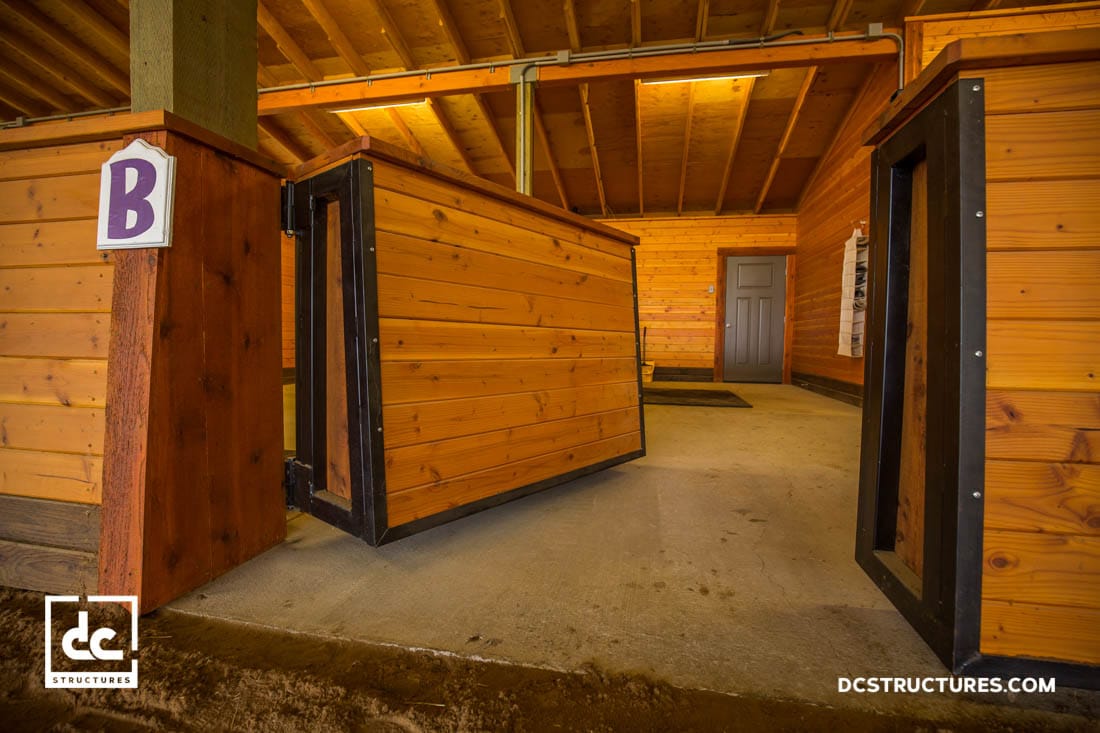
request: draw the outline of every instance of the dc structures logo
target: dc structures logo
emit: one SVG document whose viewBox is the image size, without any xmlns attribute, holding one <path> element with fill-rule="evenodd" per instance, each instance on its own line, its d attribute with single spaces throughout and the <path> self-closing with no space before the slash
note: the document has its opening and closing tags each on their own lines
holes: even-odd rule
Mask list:
<svg viewBox="0 0 1100 733">
<path fill-rule="evenodd" d="M 136 656 L 138 640 L 138 600 L 136 596 L 88 596 L 85 604 L 78 596 L 45 596 L 45 688 L 136 688 L 138 684 L 138 662 Z M 119 605 L 128 606 L 129 614 L 119 613 Z"/>
</svg>

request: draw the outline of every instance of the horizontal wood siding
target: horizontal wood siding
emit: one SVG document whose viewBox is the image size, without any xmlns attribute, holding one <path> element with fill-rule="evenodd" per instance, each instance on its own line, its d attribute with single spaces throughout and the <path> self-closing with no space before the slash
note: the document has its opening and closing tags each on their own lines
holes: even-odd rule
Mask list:
<svg viewBox="0 0 1100 733">
<path fill-rule="evenodd" d="M 96 250 L 95 237 L 100 165 L 121 145 L 119 140 L 0 152 L 0 427 L 0 495 L 31 497 L 92 504 L 99 504 L 106 386 L 106 361 L 109 335 L 113 266 L 108 255 Z"/>
<path fill-rule="evenodd" d="M 641 448 L 631 256 L 628 244 L 393 164 L 374 161 L 375 211 L 388 519 L 392 527 L 628 454 Z"/>
<path fill-rule="evenodd" d="M 871 121 L 883 112 L 896 86 L 896 66 L 880 66 L 872 73 L 825 157 L 803 196 L 798 215 L 798 239 L 792 370 L 797 373 L 827 378 L 857 385 L 863 385 L 863 359 L 837 355 L 838 345 L 844 243 L 862 220 L 864 233 L 869 233 L 871 148 L 862 146 L 861 135 Z"/>
<path fill-rule="evenodd" d="M 1076 63 L 967 73 L 967 77 L 984 78 L 987 103 L 988 271 L 986 491 L 981 649 L 986 653 L 1100 663 L 1100 474 L 1100 228 L 1096 205 L 1100 187 L 1100 93 L 1094 83 L 1100 63 Z"/>
<path fill-rule="evenodd" d="M 914 19 L 906 23 L 906 45 L 912 49 L 907 55 L 906 81 L 912 81 L 950 42 L 960 39 L 1100 27 L 1100 4 L 1093 1 L 1061 5 L 1057 8 L 1045 8 L 1041 6 L 948 14 Z M 1042 85 L 1036 85 L 1033 89 L 1042 90 Z M 1012 94 L 1012 89 L 1006 89 L 1006 94 Z"/>
<path fill-rule="evenodd" d="M 776 248 L 794 253 L 797 218 L 787 215 L 773 216 L 684 217 L 661 219 L 624 219 L 605 222 L 640 237 L 637 258 L 640 325 L 648 330 L 646 359 L 662 367 L 697 368 L 713 369 L 715 361 L 715 338 L 716 310 L 722 284 L 718 283 L 718 249 L 743 249 Z"/>
<path fill-rule="evenodd" d="M 100 166 L 121 144 L 115 140 L 0 152 L 0 584 L 54 593 L 95 592 L 105 423 L 106 367 L 114 268 L 109 254 L 97 251 L 95 242 Z"/>
</svg>

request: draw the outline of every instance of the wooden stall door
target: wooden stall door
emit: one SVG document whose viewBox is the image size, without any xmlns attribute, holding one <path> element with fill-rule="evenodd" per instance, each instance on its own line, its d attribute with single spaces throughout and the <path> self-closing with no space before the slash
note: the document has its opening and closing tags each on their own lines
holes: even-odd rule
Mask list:
<svg viewBox="0 0 1100 733">
<path fill-rule="evenodd" d="M 976 589 L 980 586 L 981 528 L 984 440 L 984 378 L 985 258 L 984 203 L 984 103 L 980 85 L 955 83 L 875 150 L 872 172 L 872 217 L 874 224 L 870 280 L 870 342 L 866 368 L 856 560 L 952 671 L 960 670 L 976 647 L 978 608 Z"/>
<path fill-rule="evenodd" d="M 300 509 L 375 545 L 385 528 L 384 505 L 380 504 L 382 455 L 379 353 L 377 326 L 377 283 L 374 264 L 372 167 L 369 160 L 349 159 L 287 187 L 293 198 L 293 226 L 296 236 L 296 443 L 291 468 L 291 501 Z"/>
</svg>

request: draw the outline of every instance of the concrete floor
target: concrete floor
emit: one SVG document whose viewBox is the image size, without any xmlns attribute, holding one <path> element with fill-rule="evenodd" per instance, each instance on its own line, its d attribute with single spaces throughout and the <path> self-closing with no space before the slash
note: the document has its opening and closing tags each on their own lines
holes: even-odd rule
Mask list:
<svg viewBox="0 0 1100 733">
<path fill-rule="evenodd" d="M 927 695 L 840 695 L 837 676 L 943 676 L 944 667 L 853 561 L 860 426 L 860 409 L 787 385 L 735 385 L 753 409 L 647 406 L 648 457 L 376 549 L 302 514 L 291 518 L 287 542 L 171 605 L 174 610 L 302 632 L 566 670 L 593 665 L 605 670 L 642 672 L 683 687 L 938 716 L 947 702 L 961 715 L 969 704 L 989 708 L 978 697 L 966 701 Z M 1097 693 L 1063 692 L 1029 699 L 987 698 L 1012 716 L 1018 706 L 1098 715 L 1100 701 Z"/>
</svg>

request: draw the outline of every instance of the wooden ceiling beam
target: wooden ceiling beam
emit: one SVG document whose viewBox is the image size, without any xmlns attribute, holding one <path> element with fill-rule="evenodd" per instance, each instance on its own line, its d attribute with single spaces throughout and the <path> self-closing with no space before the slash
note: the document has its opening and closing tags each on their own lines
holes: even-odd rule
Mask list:
<svg viewBox="0 0 1100 733">
<path fill-rule="evenodd" d="M 905 0 L 902 7 L 901 14 L 901 18 L 912 17 L 920 14 L 926 4 L 926 0 Z"/>
<path fill-rule="evenodd" d="M 805 198 L 823 169 L 823 165 L 842 135 L 846 132 L 848 125 L 858 112 L 864 110 L 868 95 L 873 83 L 877 78 L 878 70 L 870 70 L 860 87 L 848 105 L 846 113 L 834 132 L 822 155 L 817 161 L 813 170 L 805 182 L 796 205 L 796 210 L 801 210 Z"/>
<path fill-rule="evenodd" d="M 32 117 L 37 117 L 44 116 L 46 110 L 38 103 L 11 88 L 0 87 L 0 102 L 5 104 L 14 109 L 23 116 Z"/>
<path fill-rule="evenodd" d="M 830 32 L 834 32 L 840 29 L 847 20 L 853 5 L 854 0 L 835 0 L 833 7 L 826 25 L 826 30 Z"/>
<path fill-rule="evenodd" d="M 261 118 L 259 122 L 259 128 L 276 142 L 298 162 L 302 162 L 311 158 L 312 153 L 278 124 L 275 120 Z"/>
<path fill-rule="evenodd" d="M 694 110 L 694 84 L 689 84 L 684 138 L 683 142 L 679 190 L 677 202 L 677 215 L 682 214 L 686 184 L 690 143 Z"/>
<path fill-rule="evenodd" d="M 548 132 L 546 128 L 536 99 L 533 105 L 534 117 L 534 124 L 537 137 L 543 149 L 548 162 L 549 169 L 563 209 L 569 210 L 570 206 L 559 167 L 554 156 L 550 141 Z"/>
<path fill-rule="evenodd" d="M 82 2 L 66 3 L 69 11 L 76 15 L 79 21 L 102 39 L 117 52 L 129 58 L 130 46 L 128 36 L 117 28 L 90 6 Z"/>
<path fill-rule="evenodd" d="M 455 53 L 455 57 L 458 64 L 463 65 L 470 63 L 471 57 L 455 21 L 447 5 L 447 0 L 430 0 L 437 16 L 437 21 L 448 41 Z"/>
<path fill-rule="evenodd" d="M 589 87 L 588 83 L 581 83 L 579 87 L 583 114 L 588 142 L 595 178 L 602 216 L 607 217 L 608 211 L 601 170 L 599 162 L 598 151 L 591 114 L 589 102 Z"/>
<path fill-rule="evenodd" d="M 0 76 L 7 78 L 17 91 L 31 98 L 37 98 L 49 104 L 52 110 L 64 112 L 73 110 L 72 103 L 53 89 L 27 74 L 12 63 L 7 59 L 0 59 Z"/>
<path fill-rule="evenodd" d="M 422 146 L 400 114 L 398 110 L 393 108 L 386 109 L 388 117 L 410 150 L 422 158 L 427 157 Z"/>
<path fill-rule="evenodd" d="M 563 0 L 563 14 L 570 43 L 570 47 L 573 52 L 579 52 L 582 48 L 580 35 L 574 3 L 574 0 Z"/>
<path fill-rule="evenodd" d="M 358 137 L 360 137 L 369 135 L 368 131 L 363 127 L 355 117 L 353 113 L 337 113 L 337 115 L 344 124 Z"/>
<path fill-rule="evenodd" d="M 790 68 L 837 63 L 872 63 L 895 60 L 898 54 L 893 40 L 885 38 L 856 43 L 821 42 L 798 46 L 744 47 L 714 52 L 593 61 L 568 65 L 545 65 L 537 68 L 537 83 L 541 86 L 575 86 L 581 83 L 619 79 L 648 78 L 679 75 L 727 74 L 764 68 Z M 260 94 L 258 110 L 261 115 L 276 114 L 299 108 L 343 107 L 392 101 L 405 101 L 446 94 L 481 93 L 510 90 L 512 85 L 505 70 L 474 69 L 465 71 L 432 74 L 430 78 L 418 77 L 375 80 L 372 84 L 352 81 L 320 87 L 271 92 Z"/>
<path fill-rule="evenodd" d="M 759 214 L 767 197 L 786 148 L 793 133 L 806 98 L 818 71 L 818 67 L 812 66 L 807 71 L 806 76 L 797 95 L 775 155 L 766 178 L 762 186 L 754 207 L 754 213 Z"/>
<path fill-rule="evenodd" d="M 370 69 L 341 28 L 338 22 L 331 14 L 325 6 L 322 0 L 302 0 L 303 5 L 325 33 L 334 49 L 355 76 L 366 76 L 370 74 Z"/>
<path fill-rule="evenodd" d="M 763 38 L 769 35 L 774 31 L 777 20 L 779 8 L 779 0 L 768 0 L 760 30 L 760 34 Z"/>
<path fill-rule="evenodd" d="M 432 98 L 427 98 L 427 103 L 430 106 L 446 136 L 458 154 L 467 170 L 472 174 L 477 175 L 473 162 L 458 133 L 443 109 L 439 105 L 438 101 Z"/>
<path fill-rule="evenodd" d="M 640 80 L 634 80 L 634 89 L 635 126 L 636 142 L 637 172 L 637 178 L 639 205 L 639 216 L 644 216 L 644 189 L 643 146 L 642 124 L 640 100 L 640 89 L 641 85 Z"/>
<path fill-rule="evenodd" d="M 506 38 L 509 44 L 513 58 L 523 58 L 526 54 L 514 15 L 511 7 L 510 0 L 498 0 L 500 13 L 500 19 L 504 26 Z"/>
<path fill-rule="evenodd" d="M 276 43 L 280 51 L 307 81 L 323 81 L 323 75 L 285 29 L 266 7 L 263 2 L 259 0 L 257 4 L 257 17 L 259 25 Z"/>
<path fill-rule="evenodd" d="M 505 144 L 504 140 L 494 120 L 494 117 L 483 96 L 479 94 L 474 94 L 474 100 L 482 117 L 485 119 L 490 131 L 490 139 L 495 143 L 506 162 L 509 171 L 514 179 L 516 174 L 515 166 L 509 153 L 509 146 Z"/>
<path fill-rule="evenodd" d="M 118 101 L 95 86 L 71 75 L 71 70 L 55 56 L 28 42 L 26 38 L 0 30 L 0 43 L 8 47 L 52 77 L 58 85 L 102 107 L 114 107 Z"/>
<path fill-rule="evenodd" d="M 705 37 L 707 33 L 707 28 L 709 20 L 709 4 L 710 0 L 699 0 L 697 13 L 695 39 L 697 41 L 702 41 Z"/>
<path fill-rule="evenodd" d="M 744 79 L 745 87 L 743 94 L 743 101 L 736 120 L 731 138 L 731 144 L 717 198 L 715 209 L 715 215 L 721 215 L 736 156 L 750 105 L 755 78 Z"/>
<path fill-rule="evenodd" d="M 128 75 L 120 71 L 37 8 L 24 0 L 4 0 L 8 10 L 16 14 L 25 22 L 47 37 L 50 41 L 64 52 L 74 57 L 100 80 L 126 97 L 131 93 Z"/>
<path fill-rule="evenodd" d="M 327 132 L 315 116 L 322 113 L 311 113 L 301 112 L 295 116 L 309 134 L 322 143 L 327 148 L 337 147 L 340 143 Z"/>
<path fill-rule="evenodd" d="M 400 60 L 400 64 L 406 69 L 412 69 L 417 68 L 410 51 L 402 37 L 393 18 L 380 0 L 366 0 L 366 3 L 378 17 L 380 22 L 380 30 L 390 46 Z"/>
<path fill-rule="evenodd" d="M 641 17 L 641 4 L 640 0 L 631 0 L 631 47 L 637 47 L 641 45 L 642 38 Z"/>
</svg>

